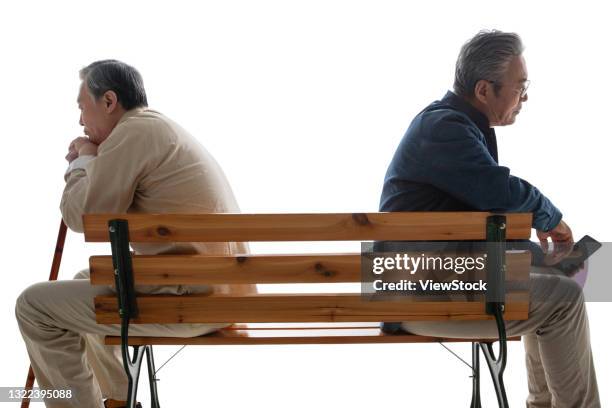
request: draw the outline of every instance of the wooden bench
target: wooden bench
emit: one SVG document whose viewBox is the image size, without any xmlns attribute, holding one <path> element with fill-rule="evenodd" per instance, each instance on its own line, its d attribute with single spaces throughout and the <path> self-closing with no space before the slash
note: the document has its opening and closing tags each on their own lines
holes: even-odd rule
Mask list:
<svg viewBox="0 0 612 408">
<path fill-rule="evenodd" d="M 504 320 L 525 320 L 528 315 L 528 298 L 525 293 L 506 294 L 505 303 L 482 297 L 475 301 L 368 301 L 359 293 L 310 293 L 230 295 L 143 295 L 134 293 L 134 285 L 160 285 L 249 284 L 361 282 L 361 254 L 302 254 L 268 255 L 241 254 L 229 256 L 195 255 L 132 255 L 128 243 L 272 241 L 422 241 L 485 240 L 493 242 L 530 238 L 531 214 L 493 214 L 482 212 L 316 214 L 145 214 L 92 214 L 83 216 L 86 242 L 111 242 L 112 255 L 90 257 L 91 285 L 115 285 L 118 296 L 98 296 L 94 299 L 97 322 L 101 324 L 122 324 L 121 336 L 105 338 L 106 344 L 121 345 L 129 381 L 128 406 L 133 408 L 143 354 L 147 356 L 152 405 L 159 408 L 152 345 L 231 345 L 462 342 L 472 342 L 473 393 L 471 407 L 480 407 L 479 380 L 479 349 L 483 352 L 490 369 L 500 407 L 508 406 L 502 379 L 506 358 L 506 341 L 520 338 L 506 339 Z M 406 333 L 386 334 L 380 330 L 379 323 L 418 320 L 477 320 L 496 319 L 499 331 L 500 350 L 496 358 L 492 350 L 492 339 L 455 339 L 420 336 Z M 128 337 L 129 325 L 148 323 L 230 323 L 234 324 L 211 334 L 192 338 L 148 337 Z M 505 275 L 529 275 L 530 253 L 503 250 L 489 255 L 486 271 L 490 288 L 503 291 Z M 255 323 L 275 323 L 270 327 L 255 327 Z"/>
</svg>

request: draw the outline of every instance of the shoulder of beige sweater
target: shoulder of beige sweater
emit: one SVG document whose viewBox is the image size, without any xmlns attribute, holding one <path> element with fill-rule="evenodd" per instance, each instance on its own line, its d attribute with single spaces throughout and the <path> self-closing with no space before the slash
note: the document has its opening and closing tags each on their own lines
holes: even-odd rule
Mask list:
<svg viewBox="0 0 612 408">
<path fill-rule="evenodd" d="M 154 134 L 171 142 L 175 142 L 179 139 L 185 138 L 189 139 L 193 136 L 180 125 L 160 112 L 148 108 L 140 111 L 133 118 L 135 126 L 146 127 L 148 126 L 148 132 Z"/>
<path fill-rule="evenodd" d="M 105 142 L 100 145 L 100 149 L 106 150 L 121 145 L 125 146 L 146 144 L 151 145 L 151 144 L 166 145 L 176 142 L 176 133 L 173 122 L 162 114 L 156 111 L 148 109 L 142 110 L 128 111 L 115 127 Z"/>
<path fill-rule="evenodd" d="M 136 109 L 126 112 L 119 122 L 114 130 L 123 131 L 138 130 L 145 129 L 149 132 L 159 132 L 161 133 L 169 127 L 171 127 L 172 121 L 160 112 L 147 108 L 145 109 Z"/>
</svg>

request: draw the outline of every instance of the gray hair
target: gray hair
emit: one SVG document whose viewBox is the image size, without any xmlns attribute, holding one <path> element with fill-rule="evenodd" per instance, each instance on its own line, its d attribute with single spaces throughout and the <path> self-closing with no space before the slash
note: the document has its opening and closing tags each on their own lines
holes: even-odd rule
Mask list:
<svg viewBox="0 0 612 408">
<path fill-rule="evenodd" d="M 146 94 L 142 78 L 139 72 L 131 66 L 122 62 L 115 60 L 101 60 L 92 63 L 79 71 L 80 79 L 86 82 L 89 93 L 97 100 L 106 92 L 110 90 L 114 91 L 117 96 L 118 101 L 124 109 L 129 110 L 138 107 L 148 107 Z"/>
<path fill-rule="evenodd" d="M 521 55 L 524 48 L 519 35 L 515 33 L 507 33 L 496 30 L 482 30 L 463 45 L 459 54 L 456 64 L 454 86 L 455 94 L 468 98 L 473 97 L 476 83 L 480 80 L 485 80 L 493 82 L 495 94 L 501 87 L 500 82 L 512 58 Z"/>
</svg>

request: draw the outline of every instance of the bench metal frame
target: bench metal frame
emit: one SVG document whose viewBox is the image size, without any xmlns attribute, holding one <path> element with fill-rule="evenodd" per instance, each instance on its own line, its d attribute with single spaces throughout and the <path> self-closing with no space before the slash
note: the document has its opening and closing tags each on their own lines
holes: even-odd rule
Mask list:
<svg viewBox="0 0 612 408">
<path fill-rule="evenodd" d="M 498 330 L 499 352 L 496 358 L 491 342 L 472 342 L 472 393 L 471 408 L 481 408 L 480 387 L 480 360 L 479 355 L 481 350 L 489 368 L 500 408 L 509 408 L 503 378 L 507 357 L 507 336 L 503 318 L 504 304 L 505 284 L 505 244 L 506 217 L 502 215 L 487 216 L 487 275 L 488 289 L 486 295 L 486 313 L 494 316 Z M 128 340 L 128 334 L 130 319 L 139 317 L 133 278 L 128 224 L 127 220 L 113 219 L 108 223 L 115 277 L 116 292 L 121 320 L 121 348 L 124 366 L 129 382 L 127 400 L 127 408 L 135 408 L 139 376 L 143 358 L 146 353 L 152 408 L 160 408 L 152 345 L 133 345 L 133 355 L 130 356 Z"/>
<path fill-rule="evenodd" d="M 129 230 L 127 221 L 116 219 L 109 221 L 109 232 L 111 244 L 113 264 L 115 276 L 115 282 L 121 320 L 121 349 L 124 367 L 128 378 L 127 408 L 135 408 L 138 383 L 143 356 L 146 353 L 152 408 L 160 408 L 158 397 L 153 350 L 152 345 L 138 346 L 133 346 L 133 356 L 130 357 L 128 342 L 129 319 L 138 317 L 138 309 L 136 300 L 129 243 Z"/>
</svg>

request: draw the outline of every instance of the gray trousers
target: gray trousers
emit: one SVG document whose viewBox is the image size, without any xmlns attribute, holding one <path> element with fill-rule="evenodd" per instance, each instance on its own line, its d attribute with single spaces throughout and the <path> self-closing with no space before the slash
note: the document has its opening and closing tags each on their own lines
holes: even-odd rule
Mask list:
<svg viewBox="0 0 612 408">
<path fill-rule="evenodd" d="M 590 343 L 588 321 L 582 289 L 574 280 L 561 275 L 548 268 L 532 267 L 529 285 L 530 299 L 529 316 L 527 320 L 506 322 L 507 335 L 512 336 L 522 336 L 526 355 L 529 395 L 525 405 L 530 408 L 550 407 L 593 408 L 600 407 L 598 391 Z M 494 321 L 430 322 L 411 321 L 401 323 L 404 329 L 414 334 L 447 337 L 470 338 L 498 338 L 497 328 Z"/>
<path fill-rule="evenodd" d="M 72 389 L 73 397 L 69 399 L 44 402 L 47 407 L 60 408 L 79 407 L 103 408 L 103 398 L 125 400 L 128 388 L 128 381 L 123 365 L 119 346 L 108 346 L 103 344 L 104 335 L 120 335 L 120 324 L 102 325 L 96 323 L 93 301 L 94 296 L 114 294 L 114 290 L 108 286 L 92 286 L 89 281 L 89 270 L 83 270 L 76 275 L 74 280 L 49 281 L 37 283 L 24 290 L 17 300 L 15 310 L 17 319 L 39 387 L 43 389 Z M 208 333 L 226 325 L 196 324 L 130 325 L 129 334 L 137 336 L 192 337 Z M 156 293 L 180 293 L 200 291 L 184 287 L 166 287 L 146 286 L 137 288 L 137 292 Z"/>
</svg>

